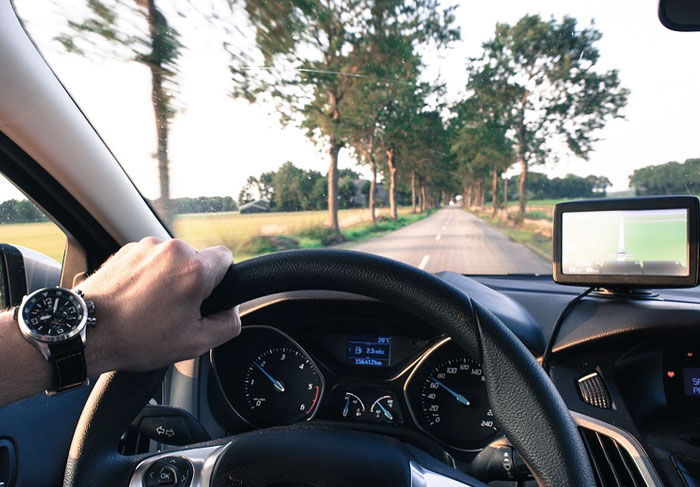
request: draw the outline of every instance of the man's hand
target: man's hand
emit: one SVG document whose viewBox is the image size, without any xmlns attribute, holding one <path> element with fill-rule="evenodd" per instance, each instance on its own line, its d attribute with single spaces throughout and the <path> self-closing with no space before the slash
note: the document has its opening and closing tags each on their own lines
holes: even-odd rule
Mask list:
<svg viewBox="0 0 700 487">
<path fill-rule="evenodd" d="M 218 284 L 233 261 L 232 253 L 224 247 L 212 247 L 200 252 L 179 239 L 162 242 L 155 238 L 145 238 L 139 242 L 126 245 L 114 255 L 95 273 L 77 287 L 84 292 L 86 298 L 95 301 L 97 326 L 87 331 L 86 357 L 89 375 L 94 376 L 109 370 L 149 370 L 165 366 L 181 360 L 196 357 L 239 334 L 241 326 L 237 308 L 205 317 L 200 316 L 200 306 Z"/>
<path fill-rule="evenodd" d="M 110 370 L 149 370 L 166 366 L 181 360 L 197 357 L 213 347 L 238 335 L 242 325 L 235 309 L 202 318 L 199 310 L 203 301 L 222 279 L 233 259 L 230 251 L 222 247 L 214 247 L 199 252 L 181 240 L 160 241 L 154 238 L 146 238 L 137 243 L 128 244 L 108 260 L 99 270 L 77 287 L 85 293 L 86 298 L 95 302 L 97 327 L 88 329 L 85 352 L 88 376 L 93 377 Z M 36 348 L 22 337 L 11 311 L 0 312 L 0 406 L 28 397 L 50 387 L 54 381 L 51 367 Z"/>
</svg>

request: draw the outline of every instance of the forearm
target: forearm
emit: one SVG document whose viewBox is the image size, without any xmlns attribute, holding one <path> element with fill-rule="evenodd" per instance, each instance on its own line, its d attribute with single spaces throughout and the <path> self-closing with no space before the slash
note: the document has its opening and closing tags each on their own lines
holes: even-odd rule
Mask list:
<svg viewBox="0 0 700 487">
<path fill-rule="evenodd" d="M 49 364 L 37 349 L 22 337 L 17 324 L 13 317 L 13 311 L 9 310 L 0 313 L 0 406 L 31 396 L 50 387 L 52 378 L 52 372 Z"/>
<path fill-rule="evenodd" d="M 54 372 L 51 365 L 43 356 L 40 351 L 22 337 L 12 310 L 0 312 L 0 407 L 45 391 L 54 385 Z M 85 351 L 88 376 L 94 377 L 104 371 L 99 366 L 99 347 L 96 342 L 92 347 L 87 346 Z M 88 341 L 90 338 L 90 332 L 88 332 Z"/>
</svg>

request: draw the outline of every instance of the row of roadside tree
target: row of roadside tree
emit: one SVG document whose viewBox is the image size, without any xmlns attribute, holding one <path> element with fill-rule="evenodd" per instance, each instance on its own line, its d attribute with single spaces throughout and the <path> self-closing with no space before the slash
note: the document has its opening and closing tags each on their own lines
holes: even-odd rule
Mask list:
<svg viewBox="0 0 700 487">
<path fill-rule="evenodd" d="M 498 194 L 502 174 L 516 164 L 519 168 L 518 193 L 520 215 L 526 211 L 528 173 L 533 164 L 555 161 L 560 152 L 569 152 L 585 159 L 593 149 L 597 133 L 611 119 L 620 117 L 630 91 L 622 87 L 616 70 L 602 71 L 597 66 L 600 54 L 596 45 L 602 34 L 591 25 L 581 28 L 574 18 L 545 19 L 537 15 L 527 15 L 514 24 L 497 24 L 492 38 L 483 43 L 481 56 L 465 60 L 465 86 L 459 98 L 448 102 L 444 85 L 426 69 L 461 38 L 453 6 L 444 6 L 437 0 L 239 0 L 211 10 L 191 1 L 181 12 L 158 0 L 87 0 L 86 9 L 67 12 L 68 24 L 57 40 L 67 51 L 85 55 L 105 52 L 94 47 L 102 41 L 118 48 L 124 57 L 147 66 L 151 75 L 153 108 L 155 112 L 161 212 L 168 222 L 173 212 L 169 205 L 169 126 L 176 113 L 177 84 L 182 74 L 178 62 L 187 43 L 176 24 L 184 19 L 208 29 L 219 29 L 229 62 L 231 96 L 275 107 L 281 122 L 303 127 L 308 138 L 324 149 L 327 158 L 326 195 L 329 225 L 337 241 L 343 239 L 338 225 L 340 152 L 346 150 L 370 171 L 369 205 L 374 219 L 374 190 L 380 174 L 388 188 L 390 214 L 396 219 L 398 187 L 410 186 L 412 202 L 443 199 L 462 192 L 467 200 L 487 193 Z M 252 34 L 240 44 L 232 41 L 244 31 Z"/>
</svg>

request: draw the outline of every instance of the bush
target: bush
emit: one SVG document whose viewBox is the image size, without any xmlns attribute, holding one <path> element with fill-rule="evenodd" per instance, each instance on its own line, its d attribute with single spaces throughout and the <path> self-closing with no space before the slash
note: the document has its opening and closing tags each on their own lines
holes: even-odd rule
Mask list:
<svg viewBox="0 0 700 487">
<path fill-rule="evenodd" d="M 329 227 L 321 226 L 316 227 L 311 227 L 301 232 L 298 236 L 314 240 L 318 240 L 323 246 L 328 246 L 337 243 L 334 238 L 333 233 Z"/>
<path fill-rule="evenodd" d="M 255 236 L 244 242 L 240 249 L 242 253 L 254 255 L 269 253 L 278 251 L 295 249 L 299 248 L 299 243 L 297 240 L 283 236 Z"/>
</svg>

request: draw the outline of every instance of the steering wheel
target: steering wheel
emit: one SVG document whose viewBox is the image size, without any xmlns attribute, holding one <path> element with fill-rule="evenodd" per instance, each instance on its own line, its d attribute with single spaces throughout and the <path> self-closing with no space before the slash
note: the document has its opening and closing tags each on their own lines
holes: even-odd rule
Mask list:
<svg viewBox="0 0 700 487">
<path fill-rule="evenodd" d="M 595 480 L 580 435 L 562 398 L 533 356 L 499 319 L 448 282 L 416 268 L 371 254 L 339 250 L 297 250 L 270 254 L 231 266 L 221 284 L 202 305 L 203 316 L 265 295 L 300 290 L 328 290 L 355 293 L 383 301 L 408 311 L 448 335 L 474 359 L 480 361 L 487 379 L 487 392 L 497 424 L 525 460 L 541 487 L 595 487 Z M 161 384 L 165 370 L 149 372 L 114 372 L 102 375 L 88 398 L 74 434 L 64 477 L 64 487 L 148 485 L 144 477 L 153 463 L 178 457 L 187 461 L 192 486 L 339 486 L 377 485 L 403 487 L 414 486 L 477 486 L 483 484 L 401 442 L 373 434 L 308 424 L 259 430 L 158 455 L 122 456 L 116 451 L 119 438 Z"/>
</svg>

